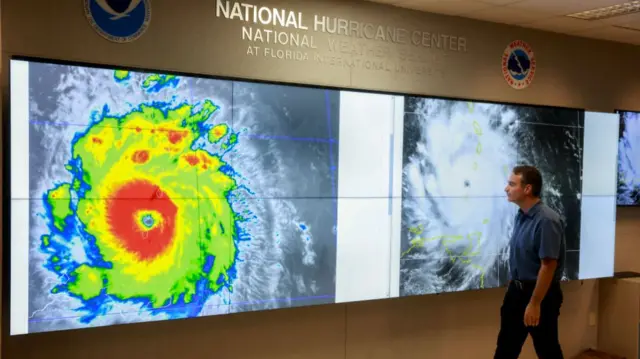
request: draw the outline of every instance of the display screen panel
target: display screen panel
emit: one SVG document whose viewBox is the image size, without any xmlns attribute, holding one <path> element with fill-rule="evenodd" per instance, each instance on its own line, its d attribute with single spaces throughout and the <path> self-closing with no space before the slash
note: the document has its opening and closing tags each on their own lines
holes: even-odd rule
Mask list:
<svg viewBox="0 0 640 359">
<path fill-rule="evenodd" d="M 514 165 L 534 165 L 540 170 L 544 182 L 542 200 L 562 216 L 565 224 L 566 252 L 563 279 L 568 280 L 612 275 L 615 222 L 614 184 L 615 180 L 615 115 L 547 107 L 533 107 L 424 98 L 406 97 L 404 123 L 400 287 L 400 296 L 466 290 L 502 286 L 508 282 L 508 252 L 514 221 L 514 206 L 505 200 L 504 187 Z"/>
<path fill-rule="evenodd" d="M 628 111 L 619 111 L 620 120 L 618 166 L 618 177 L 617 200 L 618 205 L 623 206 L 636 206 L 640 205 L 640 113 Z"/>
<path fill-rule="evenodd" d="M 618 133 L 618 116 L 577 110 L 485 103 L 241 81 L 15 58 L 11 63 L 10 176 L 10 331 L 12 335 L 293 307 L 495 287 L 505 285 L 510 232 L 517 208 L 506 200 L 503 187 L 514 164 L 536 164 L 545 178 L 544 201 L 561 213 L 566 222 L 567 258 L 565 280 L 612 276 L 615 223 L 615 170 Z"/>
</svg>

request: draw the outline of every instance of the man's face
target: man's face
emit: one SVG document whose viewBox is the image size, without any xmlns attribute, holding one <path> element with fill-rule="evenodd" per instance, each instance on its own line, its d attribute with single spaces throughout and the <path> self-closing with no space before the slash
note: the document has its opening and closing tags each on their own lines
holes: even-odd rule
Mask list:
<svg viewBox="0 0 640 359">
<path fill-rule="evenodd" d="M 516 204 L 522 202 L 531 191 L 531 185 L 522 186 L 522 175 L 517 175 L 512 173 L 509 178 L 505 191 L 507 195 L 507 199 L 511 202 L 516 203 Z"/>
</svg>

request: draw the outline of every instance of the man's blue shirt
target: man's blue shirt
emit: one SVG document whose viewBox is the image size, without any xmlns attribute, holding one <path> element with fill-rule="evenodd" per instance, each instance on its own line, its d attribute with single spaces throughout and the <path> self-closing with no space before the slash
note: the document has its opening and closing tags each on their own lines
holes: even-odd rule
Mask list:
<svg viewBox="0 0 640 359">
<path fill-rule="evenodd" d="M 541 266 L 541 259 L 558 259 L 558 264 L 555 274 L 554 281 L 560 281 L 564 270 L 566 252 L 565 225 L 559 214 L 540 201 L 526 212 L 519 210 L 516 216 L 510 244 L 509 267 L 509 279 L 526 281 L 536 280 Z"/>
</svg>

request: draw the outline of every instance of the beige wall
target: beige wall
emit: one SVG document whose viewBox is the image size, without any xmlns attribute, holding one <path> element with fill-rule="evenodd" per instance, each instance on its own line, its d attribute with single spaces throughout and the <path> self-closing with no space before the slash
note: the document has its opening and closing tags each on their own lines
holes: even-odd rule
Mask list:
<svg viewBox="0 0 640 359">
<path fill-rule="evenodd" d="M 402 50 L 427 59 L 428 72 L 420 76 L 327 66 L 313 61 L 284 61 L 258 56 L 245 56 L 249 42 L 241 42 L 241 22 L 216 18 L 215 0 L 188 0 L 189 6 L 178 6 L 174 0 L 153 0 L 153 14 L 149 31 L 137 41 L 128 45 L 113 44 L 99 37 L 90 27 L 83 15 L 81 5 L 73 1 L 3 0 L 3 53 L 50 57 L 72 60 L 143 67 L 246 78 L 326 85 L 478 99 L 586 108 L 594 110 L 610 111 L 615 107 L 638 108 L 635 97 L 640 91 L 640 73 L 624 70 L 636 67 L 640 52 L 638 47 L 543 33 L 519 28 L 390 8 L 374 4 L 341 0 L 333 1 L 259 1 L 261 3 L 305 12 L 306 25 L 312 25 L 313 15 L 317 14 L 434 33 L 451 34 L 466 38 L 467 52 L 420 50 L 413 46 L 382 46 L 393 53 Z M 534 47 L 538 68 L 533 87 L 524 91 L 513 91 L 501 77 L 500 61 L 504 49 L 512 40 L 526 40 Z M 329 55 L 328 36 L 321 33 L 305 32 L 314 36 L 318 54 Z M 333 35 L 332 40 L 349 39 Z M 366 42 L 370 47 L 381 42 Z M 195 35 L 199 41 L 189 41 Z"/>
<path fill-rule="evenodd" d="M 193 358 L 258 359 L 272 358 L 283 359 L 330 359 L 347 358 L 351 359 L 474 358 L 483 359 L 492 357 L 499 320 L 498 313 L 503 291 L 497 290 L 420 297 L 342 305 L 334 305 L 177 321 L 113 327 L 73 332 L 66 332 L 11 338 L 10 359 L 64 358 L 69 359 L 145 358 L 153 359 L 174 358 L 189 359 Z M 561 317 L 561 336 L 566 352 L 572 354 L 594 345 L 597 340 L 596 326 L 588 326 L 589 312 L 597 310 L 597 288 L 592 280 L 581 285 L 579 281 L 565 286 L 566 304 Z M 536 358 L 529 342 L 521 358 Z"/>
<path fill-rule="evenodd" d="M 416 30 L 447 33 L 467 38 L 467 52 L 421 51 L 408 47 L 384 46 L 393 52 L 400 49 L 429 58 L 427 75 L 411 75 L 327 66 L 311 61 L 285 61 L 245 55 L 248 44 L 240 40 L 240 23 L 216 18 L 213 0 L 153 0 L 153 16 L 150 30 L 139 41 L 126 45 L 109 43 L 98 36 L 83 17 L 80 1 L 20 0 L 2 0 L 2 34 L 3 70 L 9 56 L 16 54 L 247 78 L 490 100 L 586 108 L 593 110 L 610 111 L 616 108 L 640 109 L 640 74 L 633 70 L 640 59 L 640 51 L 635 47 L 577 38 L 442 16 L 438 16 L 349 1 L 264 1 L 260 2 L 302 11 L 309 17 L 320 14 Z M 158 358 L 323 358 L 491 358 L 498 328 L 499 312 L 503 289 L 246 314 L 17 337 L 6 341 L 8 358 Z M 597 329 L 589 320 L 597 311 L 598 294 L 596 281 L 567 283 L 561 323 L 561 336 L 568 357 L 597 344 Z M 507 86 L 500 73 L 500 58 L 507 43 L 519 39 L 527 40 L 534 48 L 538 63 L 535 81 L 529 89 L 517 91 Z M 637 248 L 632 230 L 640 227 L 634 220 L 639 211 L 621 210 L 618 231 L 617 270 L 631 268 Z M 329 55 L 327 34 L 314 33 L 320 55 Z M 534 358 L 529 343 L 522 358 Z M 3 88 L 6 97 L 7 75 L 3 71 Z"/>
</svg>

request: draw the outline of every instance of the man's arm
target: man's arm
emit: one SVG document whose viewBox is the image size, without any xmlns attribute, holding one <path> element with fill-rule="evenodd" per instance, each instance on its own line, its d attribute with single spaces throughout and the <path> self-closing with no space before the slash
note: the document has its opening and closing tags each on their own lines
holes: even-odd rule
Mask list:
<svg viewBox="0 0 640 359">
<path fill-rule="evenodd" d="M 539 305 L 546 294 L 551 284 L 554 277 L 555 271 L 557 267 L 557 259 L 543 258 L 541 261 L 541 267 L 539 271 L 535 287 L 530 301 L 535 304 Z"/>
<path fill-rule="evenodd" d="M 549 219 L 545 219 L 540 224 L 540 245 L 538 254 L 541 260 L 541 266 L 538 275 L 535 288 L 530 301 L 535 304 L 540 304 L 547 292 L 554 278 L 555 273 L 560 255 L 563 230 L 561 222 Z"/>
</svg>

